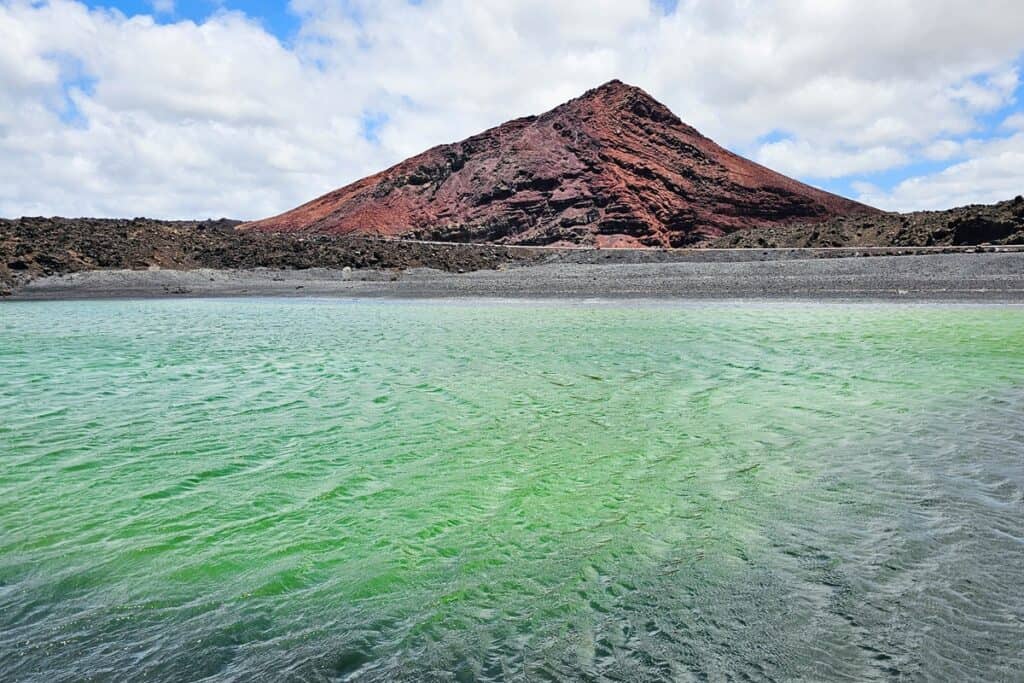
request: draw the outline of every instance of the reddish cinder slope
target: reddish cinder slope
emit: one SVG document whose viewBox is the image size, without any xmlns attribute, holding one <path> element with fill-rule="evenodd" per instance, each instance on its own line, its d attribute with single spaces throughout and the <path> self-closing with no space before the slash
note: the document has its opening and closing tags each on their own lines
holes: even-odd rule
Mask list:
<svg viewBox="0 0 1024 683">
<path fill-rule="evenodd" d="M 865 205 L 807 186 L 725 150 L 696 131 L 639 88 L 612 81 L 539 116 L 517 119 L 457 143 L 439 146 L 280 215 L 239 226 L 243 229 L 281 232 L 354 233 L 437 240 L 535 244 L 573 243 L 606 246 L 682 246 L 743 229 L 828 219 L 837 215 L 876 212 Z"/>
</svg>

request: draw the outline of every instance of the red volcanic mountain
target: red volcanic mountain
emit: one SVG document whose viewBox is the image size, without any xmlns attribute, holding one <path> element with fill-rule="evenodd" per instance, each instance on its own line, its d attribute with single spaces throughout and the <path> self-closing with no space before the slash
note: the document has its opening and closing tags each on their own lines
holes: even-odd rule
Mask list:
<svg viewBox="0 0 1024 683">
<path fill-rule="evenodd" d="M 732 153 L 705 137 L 639 88 L 614 80 L 539 116 L 516 119 L 457 143 L 438 146 L 377 174 L 348 185 L 280 215 L 239 226 L 244 230 L 377 235 L 436 240 L 534 244 L 572 243 L 605 246 L 682 246 L 743 229 L 825 220 L 837 215 L 876 212 L 872 208 L 800 183 Z"/>
</svg>

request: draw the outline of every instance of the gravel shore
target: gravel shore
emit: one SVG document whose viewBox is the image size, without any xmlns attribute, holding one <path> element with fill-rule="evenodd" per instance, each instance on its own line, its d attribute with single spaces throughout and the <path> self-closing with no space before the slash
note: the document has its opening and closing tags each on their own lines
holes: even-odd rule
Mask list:
<svg viewBox="0 0 1024 683">
<path fill-rule="evenodd" d="M 587 298 L 685 300 L 736 299 L 827 300 L 886 300 L 1024 302 L 1024 253 L 968 253 L 852 258 L 816 258 L 758 261 L 700 261 L 629 263 L 582 263 L 558 261 L 455 274 L 421 267 L 398 272 L 372 269 L 345 270 L 316 268 L 301 270 L 254 269 L 236 270 L 98 270 L 37 279 L 14 293 L 8 300 L 185 297 L 285 296 L 360 298 Z"/>
</svg>

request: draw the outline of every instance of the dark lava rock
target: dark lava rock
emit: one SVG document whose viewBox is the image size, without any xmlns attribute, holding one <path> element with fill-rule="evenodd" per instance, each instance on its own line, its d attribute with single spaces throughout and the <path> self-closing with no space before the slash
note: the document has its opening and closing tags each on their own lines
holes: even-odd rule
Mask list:
<svg viewBox="0 0 1024 683">
<path fill-rule="evenodd" d="M 909 247 L 932 246 L 957 246 L 986 244 L 999 245 L 1024 244 L 1024 199 L 1019 198 L 991 205 L 972 205 L 941 211 L 923 211 L 904 214 L 894 213 L 837 217 L 813 224 L 799 223 L 731 234 L 715 240 L 706 245 L 723 248 L 765 248 L 905 246 Z"/>
<path fill-rule="evenodd" d="M 462 141 L 430 149 L 391 168 L 337 190 L 283 214 L 241 226 L 249 231 L 389 235 L 435 240 L 525 244 L 585 244 L 601 246 L 679 246 L 692 244 L 739 230 L 824 221 L 843 214 L 875 215 L 877 210 L 790 179 L 728 151 L 701 134 L 639 88 L 612 81 L 541 115 L 514 120 Z"/>
<path fill-rule="evenodd" d="M 312 267 L 401 269 L 413 267 L 429 267 L 452 272 L 498 267 L 509 262 L 541 258 L 541 254 L 530 250 L 487 245 L 447 245 L 407 243 L 355 236 L 270 234 L 236 232 L 237 221 L 162 221 L 143 218 L 130 219 L 54 218 L 0 219 L 0 297 L 37 277 L 100 269 L 243 269 L 256 268 L 303 269 Z"/>
</svg>

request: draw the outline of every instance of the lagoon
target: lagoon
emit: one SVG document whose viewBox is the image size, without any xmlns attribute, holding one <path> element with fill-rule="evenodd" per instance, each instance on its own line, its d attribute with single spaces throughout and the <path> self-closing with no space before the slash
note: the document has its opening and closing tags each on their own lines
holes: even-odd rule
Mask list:
<svg viewBox="0 0 1024 683">
<path fill-rule="evenodd" d="M 196 300 L 13 302 L 0 306 L 0 680 L 236 680 L 771 679 L 1014 678 L 1024 659 L 1024 307 L 975 305 L 434 301 Z"/>
</svg>

